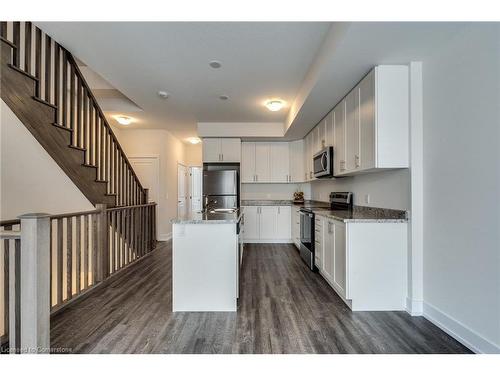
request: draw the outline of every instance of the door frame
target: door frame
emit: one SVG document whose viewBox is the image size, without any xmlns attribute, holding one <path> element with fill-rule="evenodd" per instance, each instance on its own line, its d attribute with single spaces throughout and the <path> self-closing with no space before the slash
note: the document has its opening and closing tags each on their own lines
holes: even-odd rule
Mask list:
<svg viewBox="0 0 500 375">
<path fill-rule="evenodd" d="M 203 166 L 201 165 L 190 165 L 186 168 L 188 168 L 190 174 L 189 183 L 189 189 L 190 205 L 190 209 L 192 212 L 192 168 L 200 168 L 201 170 L 201 181 L 202 189 L 200 198 L 202 201 L 202 208 L 203 206 Z"/>
<path fill-rule="evenodd" d="M 177 217 L 179 214 L 179 170 L 179 166 L 185 167 L 186 171 L 189 171 L 189 167 L 185 164 L 179 161 L 177 161 L 177 168 L 176 172 L 177 176 L 176 195 L 175 200 L 176 198 L 176 211 Z M 187 186 L 187 192 L 189 198 L 189 186 Z M 190 201 L 189 203 L 189 208 L 190 206 Z"/>
</svg>

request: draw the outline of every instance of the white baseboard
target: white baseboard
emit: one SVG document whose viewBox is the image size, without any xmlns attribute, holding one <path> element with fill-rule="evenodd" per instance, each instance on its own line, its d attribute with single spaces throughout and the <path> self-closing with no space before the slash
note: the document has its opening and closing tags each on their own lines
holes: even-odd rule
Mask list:
<svg viewBox="0 0 500 375">
<path fill-rule="evenodd" d="M 158 241 L 168 241 L 172 239 L 172 232 L 171 232 L 167 234 L 159 234 L 158 237 Z"/>
<path fill-rule="evenodd" d="M 500 352 L 500 346 L 483 337 L 472 329 L 448 315 L 431 304 L 424 302 L 423 305 L 423 316 L 437 326 L 460 342 L 471 350 L 476 353 L 499 354 Z"/>
<path fill-rule="evenodd" d="M 245 244 L 250 243 L 259 243 L 268 244 L 272 243 L 281 244 L 293 244 L 294 242 L 290 239 L 288 240 L 244 240 L 244 242 Z"/>
<path fill-rule="evenodd" d="M 407 297 L 406 300 L 406 311 L 412 316 L 422 316 L 423 314 L 423 301 L 421 300 L 414 300 Z"/>
</svg>

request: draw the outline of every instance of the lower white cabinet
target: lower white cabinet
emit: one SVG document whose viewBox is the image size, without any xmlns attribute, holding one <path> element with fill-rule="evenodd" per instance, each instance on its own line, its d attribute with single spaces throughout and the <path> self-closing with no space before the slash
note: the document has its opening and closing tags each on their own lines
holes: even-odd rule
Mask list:
<svg viewBox="0 0 500 375">
<path fill-rule="evenodd" d="M 406 287 L 407 223 L 368 223 L 344 222 L 324 217 L 320 217 L 322 228 L 322 240 L 316 242 L 316 252 L 322 254 L 316 258 L 316 264 L 322 276 L 353 311 L 375 311 L 406 310 Z"/>
<path fill-rule="evenodd" d="M 292 240 L 295 245 L 299 250 L 300 248 L 300 215 L 299 210 L 300 212 L 300 207 L 297 207 L 293 206 L 291 215 L 291 222 Z"/>
<path fill-rule="evenodd" d="M 243 212 L 245 216 L 244 222 L 243 237 L 245 242 L 249 243 L 253 242 L 258 243 L 260 242 L 265 243 L 288 243 L 292 242 L 291 227 L 291 206 L 243 206 Z"/>
</svg>

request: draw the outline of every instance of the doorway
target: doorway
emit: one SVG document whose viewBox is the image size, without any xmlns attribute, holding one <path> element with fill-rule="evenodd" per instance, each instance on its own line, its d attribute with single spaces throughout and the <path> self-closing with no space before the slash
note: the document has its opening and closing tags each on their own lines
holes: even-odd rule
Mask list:
<svg viewBox="0 0 500 375">
<path fill-rule="evenodd" d="M 188 213 L 189 207 L 189 194 L 188 196 L 189 188 L 189 181 L 188 176 L 189 178 L 188 168 L 184 165 L 178 162 L 178 190 L 177 197 L 178 195 L 177 213 L 179 217 L 183 217 Z"/>
<path fill-rule="evenodd" d="M 189 178 L 190 184 L 190 189 L 191 211 L 195 212 L 200 211 L 202 210 L 202 166 L 191 166 L 189 168 L 190 180 Z"/>
</svg>

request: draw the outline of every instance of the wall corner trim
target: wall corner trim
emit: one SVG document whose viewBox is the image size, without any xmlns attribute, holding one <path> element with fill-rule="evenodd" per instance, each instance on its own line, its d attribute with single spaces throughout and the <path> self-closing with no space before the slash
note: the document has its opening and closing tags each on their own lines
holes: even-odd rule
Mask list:
<svg viewBox="0 0 500 375">
<path fill-rule="evenodd" d="M 423 301 L 421 300 L 417 300 L 411 299 L 407 297 L 406 300 L 406 311 L 412 316 L 422 316 L 423 314 Z"/>
<path fill-rule="evenodd" d="M 424 302 L 423 305 L 423 316 L 428 320 L 434 324 L 471 350 L 476 353 L 493 354 L 500 354 L 500 345 L 498 345 L 485 338 L 475 331 L 447 314 L 431 304 Z"/>
</svg>

